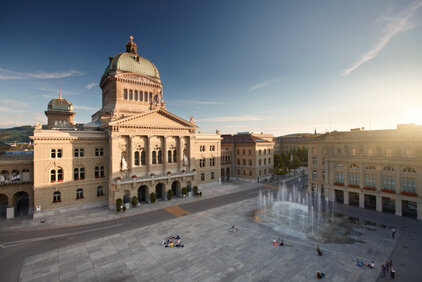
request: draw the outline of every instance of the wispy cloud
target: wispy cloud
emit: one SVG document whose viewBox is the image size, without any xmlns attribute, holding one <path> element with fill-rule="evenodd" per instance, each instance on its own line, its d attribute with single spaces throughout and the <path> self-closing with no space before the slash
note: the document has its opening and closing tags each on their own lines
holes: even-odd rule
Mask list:
<svg viewBox="0 0 422 282">
<path fill-rule="evenodd" d="M 262 116 L 252 115 L 240 115 L 238 116 L 232 116 L 216 117 L 210 118 L 198 119 L 198 121 L 203 122 L 237 122 L 254 121 L 265 120 L 266 118 Z"/>
<path fill-rule="evenodd" d="M 25 107 L 29 107 L 29 104 L 20 101 L 8 99 L 0 99 L 0 104 L 2 104 L 4 108 L 4 106 L 12 106 Z"/>
<path fill-rule="evenodd" d="M 94 82 L 92 83 L 90 83 L 86 85 L 86 89 L 90 90 L 91 89 L 98 84 Z"/>
<path fill-rule="evenodd" d="M 223 102 L 217 101 L 213 101 L 195 100 L 188 99 L 184 100 L 172 100 L 168 101 L 167 100 L 168 104 L 175 105 L 217 105 L 226 104 Z"/>
<path fill-rule="evenodd" d="M 53 99 L 57 97 L 51 95 L 47 95 L 43 94 L 42 97 L 48 99 Z"/>
<path fill-rule="evenodd" d="M 19 121 L 13 120 L 2 120 L 4 121 L 0 121 L 0 127 L 7 127 L 5 128 L 9 127 L 20 126 L 25 125 L 25 124 Z"/>
<path fill-rule="evenodd" d="M 16 72 L 8 69 L 2 68 L 0 68 L 0 80 L 22 79 L 53 79 L 69 77 L 74 76 L 78 76 L 83 74 L 82 72 L 74 70 L 73 69 L 62 72 L 40 72 L 42 71 L 34 72 Z"/>
<path fill-rule="evenodd" d="M 92 107 L 84 106 L 78 106 L 74 105 L 74 108 L 77 109 L 82 110 L 95 111 L 96 109 Z"/>
<path fill-rule="evenodd" d="M 11 112 L 20 113 L 25 111 L 22 110 L 18 110 L 12 109 L 5 107 L 0 107 L 0 112 Z"/>
<path fill-rule="evenodd" d="M 268 86 L 268 85 L 280 80 L 282 78 L 274 78 L 276 79 L 271 79 L 261 83 L 257 84 L 254 85 L 249 88 L 248 91 L 253 91 Z"/>
<path fill-rule="evenodd" d="M 409 5 L 404 9 L 397 15 L 392 17 L 387 17 L 383 16 L 378 19 L 387 23 L 383 34 L 374 47 L 362 55 L 361 58 L 347 68 L 342 72 L 341 76 L 346 76 L 350 74 L 359 67 L 363 64 L 372 59 L 376 57 L 379 53 L 394 36 L 411 28 L 409 21 L 410 19 L 418 9 L 422 7 L 422 1 L 416 1 Z"/>
</svg>

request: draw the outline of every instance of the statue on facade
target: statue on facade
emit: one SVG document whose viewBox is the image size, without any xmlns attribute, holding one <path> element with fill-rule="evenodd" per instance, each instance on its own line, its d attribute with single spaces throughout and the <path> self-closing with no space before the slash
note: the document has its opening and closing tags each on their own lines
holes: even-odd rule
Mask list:
<svg viewBox="0 0 422 282">
<path fill-rule="evenodd" d="M 183 165 L 184 167 L 188 167 L 189 165 L 188 157 L 187 156 L 186 151 L 184 151 L 183 156 Z"/>
<path fill-rule="evenodd" d="M 196 124 L 195 120 L 193 116 L 190 116 L 190 118 L 189 122 L 193 124 Z"/>
<path fill-rule="evenodd" d="M 124 171 L 122 170 L 127 170 L 128 168 L 128 164 L 125 157 L 126 155 L 126 151 L 124 151 L 122 152 L 121 161 L 121 170 Z"/>
</svg>

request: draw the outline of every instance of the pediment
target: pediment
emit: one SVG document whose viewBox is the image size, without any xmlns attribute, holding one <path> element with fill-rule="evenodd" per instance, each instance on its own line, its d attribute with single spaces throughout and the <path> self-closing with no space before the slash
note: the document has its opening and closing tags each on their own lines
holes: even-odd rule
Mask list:
<svg viewBox="0 0 422 282">
<path fill-rule="evenodd" d="M 197 126 L 185 120 L 162 109 L 157 109 L 159 110 L 154 110 L 144 113 L 120 119 L 109 123 L 110 126 L 133 127 L 134 128 L 144 128 L 167 129 L 181 129 L 196 130 Z"/>
<path fill-rule="evenodd" d="M 145 76 L 140 74 L 132 73 L 121 73 L 114 76 L 117 78 L 126 79 L 140 83 L 160 83 L 160 81 L 151 77 Z"/>
</svg>

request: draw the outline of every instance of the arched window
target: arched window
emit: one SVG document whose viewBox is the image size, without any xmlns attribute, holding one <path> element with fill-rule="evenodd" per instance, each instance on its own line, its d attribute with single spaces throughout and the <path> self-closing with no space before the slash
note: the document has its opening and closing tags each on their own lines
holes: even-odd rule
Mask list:
<svg viewBox="0 0 422 282">
<path fill-rule="evenodd" d="M 271 158 L 269 158 L 268 161 L 269 164 L 271 164 Z"/>
<path fill-rule="evenodd" d="M 350 165 L 350 168 L 353 169 L 357 169 L 360 167 L 355 163 L 354 163 Z"/>
<path fill-rule="evenodd" d="M 80 149 L 79 154 L 80 157 L 84 157 L 84 149 Z"/>
<path fill-rule="evenodd" d="M 104 166 L 101 166 L 100 169 L 100 177 L 103 177 L 101 178 L 105 177 L 105 171 Z"/>
<path fill-rule="evenodd" d="M 259 155 L 261 155 L 261 150 L 259 150 Z"/>
<path fill-rule="evenodd" d="M 146 92 L 144 92 L 144 98 L 145 102 L 148 102 L 148 93 Z"/>
<path fill-rule="evenodd" d="M 57 152 L 57 158 L 62 158 L 62 149 L 58 149 Z"/>
<path fill-rule="evenodd" d="M 126 101 L 128 98 L 128 93 L 127 89 L 124 89 L 124 93 L 123 97 Z"/>
<path fill-rule="evenodd" d="M 139 163 L 139 151 L 136 151 L 134 154 L 134 165 L 137 165 L 138 167 Z"/>
<path fill-rule="evenodd" d="M 62 169 L 58 169 L 57 172 L 57 180 L 58 182 L 62 182 L 63 180 L 63 171 Z"/>
<path fill-rule="evenodd" d="M 156 164 L 157 162 L 156 157 L 156 153 L 157 155 L 156 151 L 152 151 L 152 164 Z"/>
<path fill-rule="evenodd" d="M 53 193 L 53 203 L 60 202 L 61 202 L 61 193 L 58 191 L 57 191 Z"/>
<path fill-rule="evenodd" d="M 134 100 L 137 101 L 138 101 L 138 92 L 136 89 L 134 92 Z"/>
<path fill-rule="evenodd" d="M 215 176 L 214 172 L 211 172 L 211 179 L 214 179 L 215 177 Z"/>
<path fill-rule="evenodd" d="M 129 90 L 129 100 L 133 100 L 133 91 L 131 90 Z"/>
<path fill-rule="evenodd" d="M 410 167 L 407 167 L 403 169 L 403 172 L 408 173 L 416 174 L 416 170 Z"/>
<path fill-rule="evenodd" d="M 56 158 L 56 151 L 57 150 L 53 149 L 51 151 L 51 158 Z"/>
<path fill-rule="evenodd" d="M 268 160 L 264 159 L 264 165 L 266 165 L 266 161 Z"/>
<path fill-rule="evenodd" d="M 390 166 L 387 166 L 383 168 L 384 172 L 394 172 L 394 168 Z"/>
<path fill-rule="evenodd" d="M 240 165 L 240 159 L 237 159 L 237 165 Z"/>
<path fill-rule="evenodd" d="M 85 198 L 83 196 L 83 190 L 82 188 L 78 188 L 76 191 L 76 199 L 81 199 Z"/>
<path fill-rule="evenodd" d="M 79 149 L 74 149 L 74 157 L 79 157 Z"/>
<path fill-rule="evenodd" d="M 76 168 L 74 170 L 74 180 L 79 180 L 79 170 L 80 169 Z"/>
<path fill-rule="evenodd" d="M 162 154 L 161 150 L 159 150 L 157 155 L 158 163 L 158 164 L 162 164 Z"/>
<path fill-rule="evenodd" d="M 81 180 L 85 179 L 85 172 L 83 166 L 81 169 L 80 167 L 79 173 L 79 177 Z"/>
<path fill-rule="evenodd" d="M 266 153 L 266 149 L 264 149 L 264 156 Z"/>
<path fill-rule="evenodd" d="M 141 151 L 141 165 L 145 165 L 146 164 L 146 160 L 145 155 L 146 154 L 145 151 Z"/>
<path fill-rule="evenodd" d="M 159 99 L 159 95 L 157 93 L 154 97 L 154 101 L 158 103 Z"/>
<path fill-rule="evenodd" d="M 103 188 L 103 186 L 98 186 L 97 189 L 97 197 L 102 196 L 104 195 Z"/>
<path fill-rule="evenodd" d="M 242 163 L 245 167 L 246 163 L 246 160 L 244 159 L 243 158 Z"/>
<path fill-rule="evenodd" d="M 248 160 L 248 165 L 251 166 L 252 166 L 252 160 Z"/>
<path fill-rule="evenodd" d="M 259 166 L 263 165 L 262 164 L 262 162 L 260 158 L 259 160 Z"/>
<path fill-rule="evenodd" d="M 143 92 L 141 91 L 139 91 L 139 100 L 141 101 L 145 100 L 143 98 Z"/>
<path fill-rule="evenodd" d="M 168 150 L 168 163 L 171 163 L 172 161 L 172 154 L 171 150 Z"/>
<path fill-rule="evenodd" d="M 56 170 L 51 170 L 50 173 L 50 182 L 53 183 L 56 181 Z"/>
<path fill-rule="evenodd" d="M 149 96 L 150 103 L 152 100 L 152 93 L 150 91 Z"/>
<path fill-rule="evenodd" d="M 176 155 L 177 151 L 178 150 L 173 150 L 173 163 L 176 163 L 177 161 L 177 153 Z"/>
<path fill-rule="evenodd" d="M 100 169 L 97 165 L 95 168 L 95 178 L 99 178 L 100 176 Z"/>
<path fill-rule="evenodd" d="M 21 177 L 19 170 L 12 170 L 11 177 L 12 175 L 12 181 L 17 182 L 19 182 Z"/>
</svg>

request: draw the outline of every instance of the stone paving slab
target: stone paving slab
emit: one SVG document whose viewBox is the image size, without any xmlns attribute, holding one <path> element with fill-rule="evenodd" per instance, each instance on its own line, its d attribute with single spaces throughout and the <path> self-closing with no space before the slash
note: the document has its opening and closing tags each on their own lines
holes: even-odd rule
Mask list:
<svg viewBox="0 0 422 282">
<path fill-rule="evenodd" d="M 282 236 L 270 227 L 254 221 L 250 211 L 257 207 L 256 198 L 233 204 L 126 232 L 56 250 L 24 259 L 20 281 L 43 281 L 47 280 L 74 281 L 310 281 L 317 280 L 314 275 L 318 269 L 326 274 L 324 281 L 375 281 L 379 273 L 379 265 L 385 262 L 393 250 L 397 241 L 391 238 L 390 230 L 383 228 L 368 229 L 363 227 L 356 227 L 360 234 L 355 239 L 362 241 L 351 244 L 321 244 L 322 248 L 327 251 L 327 255 L 320 257 L 316 255 L 315 248 L 318 243 L 311 240 L 302 240 L 287 236 L 281 237 L 293 245 L 280 247 L 272 245 L 272 238 Z M 166 236 L 180 234 L 185 248 L 165 248 L 159 244 Z M 357 256 L 376 260 L 376 269 L 359 268 L 353 260 Z M 232 224 L 236 224 L 240 229 L 233 233 L 228 230 Z"/>
</svg>

